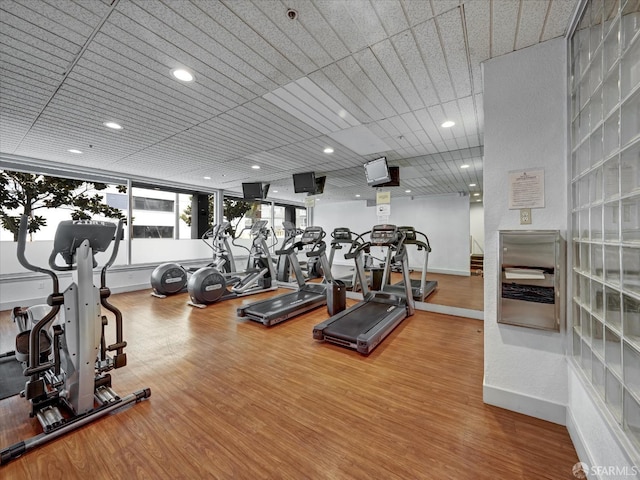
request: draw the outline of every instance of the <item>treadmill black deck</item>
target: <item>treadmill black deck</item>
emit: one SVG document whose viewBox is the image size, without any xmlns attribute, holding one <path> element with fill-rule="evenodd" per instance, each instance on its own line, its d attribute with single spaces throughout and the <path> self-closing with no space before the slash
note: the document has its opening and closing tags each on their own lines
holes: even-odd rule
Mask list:
<svg viewBox="0 0 640 480">
<path fill-rule="evenodd" d="M 307 284 L 300 290 L 292 292 L 254 303 L 245 307 L 238 308 L 238 314 L 260 322 L 266 325 L 273 325 L 280 322 L 301 314 L 312 309 L 325 305 L 327 303 L 325 294 L 326 286 L 323 284 Z"/>
<path fill-rule="evenodd" d="M 404 305 L 395 305 L 387 303 L 381 303 L 373 301 L 369 301 L 361 304 L 347 315 L 327 326 L 324 331 L 325 336 L 329 336 L 346 340 L 355 341 L 359 335 L 367 332 L 381 321 L 381 317 L 387 317 L 380 312 L 388 311 L 389 313 L 395 310 L 404 310 Z"/>
<path fill-rule="evenodd" d="M 392 285 L 386 285 L 383 290 L 393 293 L 404 293 L 404 280 Z M 419 289 L 420 291 L 421 280 L 411 279 L 411 284 L 413 296 L 415 300 L 421 301 Z M 430 294 L 434 292 L 437 287 L 438 281 L 428 280 L 425 283 L 425 293 L 424 298 L 427 298 Z"/>
</svg>

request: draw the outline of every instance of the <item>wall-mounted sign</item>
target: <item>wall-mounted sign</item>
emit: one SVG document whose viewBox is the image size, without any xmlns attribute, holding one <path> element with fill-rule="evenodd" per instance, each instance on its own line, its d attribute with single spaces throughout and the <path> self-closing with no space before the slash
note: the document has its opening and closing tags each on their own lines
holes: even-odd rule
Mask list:
<svg viewBox="0 0 640 480">
<path fill-rule="evenodd" d="M 389 216 L 390 214 L 390 204 L 378 204 L 376 207 L 377 215 L 378 217 L 383 216 Z"/>
<path fill-rule="evenodd" d="M 376 193 L 376 203 L 377 205 L 382 204 L 390 204 L 390 191 L 379 191 L 377 192 Z"/>
<path fill-rule="evenodd" d="M 530 170 L 513 172 L 509 172 L 509 209 L 538 208 L 544 208 L 545 204 L 544 197 L 544 169 Z"/>
</svg>

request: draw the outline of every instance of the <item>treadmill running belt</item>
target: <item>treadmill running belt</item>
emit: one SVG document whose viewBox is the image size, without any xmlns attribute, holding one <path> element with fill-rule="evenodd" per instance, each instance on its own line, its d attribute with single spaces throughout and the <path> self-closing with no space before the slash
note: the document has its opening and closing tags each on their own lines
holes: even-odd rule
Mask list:
<svg viewBox="0 0 640 480">
<path fill-rule="evenodd" d="M 286 311 L 310 300 L 323 299 L 324 295 L 314 292 L 301 290 L 272 298 L 267 302 L 260 302 L 246 309 L 246 312 L 255 315 L 266 315 L 272 313 Z"/>
<path fill-rule="evenodd" d="M 327 335 L 348 340 L 355 340 L 357 336 L 368 331 L 386 317 L 385 311 L 391 312 L 395 310 L 403 310 L 405 306 L 399 306 L 386 303 L 379 303 L 370 301 L 363 304 L 340 319 L 332 323 L 324 329 L 324 334 Z"/>
</svg>

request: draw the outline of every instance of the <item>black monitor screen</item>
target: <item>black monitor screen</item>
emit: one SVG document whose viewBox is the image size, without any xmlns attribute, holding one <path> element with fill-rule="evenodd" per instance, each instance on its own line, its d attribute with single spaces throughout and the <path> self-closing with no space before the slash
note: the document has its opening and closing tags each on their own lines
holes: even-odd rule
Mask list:
<svg viewBox="0 0 640 480">
<path fill-rule="evenodd" d="M 391 179 L 390 181 L 382 184 L 377 185 L 379 186 L 384 187 L 395 187 L 400 186 L 400 173 L 399 168 L 401 167 L 393 166 L 389 166 L 389 172 Z"/>
<path fill-rule="evenodd" d="M 262 199 L 263 195 L 262 184 L 259 182 L 255 183 L 242 183 L 243 193 L 243 199 L 247 200 Z"/>
<path fill-rule="evenodd" d="M 314 192 L 309 192 L 308 195 L 319 195 L 323 193 L 326 180 L 326 176 L 321 176 L 323 177 L 316 177 L 315 179 L 316 187 Z"/>
<path fill-rule="evenodd" d="M 391 179 L 387 164 L 386 157 L 381 157 L 364 164 L 364 167 L 368 186 L 376 186 L 390 181 Z"/>
<path fill-rule="evenodd" d="M 316 183 L 315 176 L 314 172 L 306 172 L 304 173 L 293 174 L 294 192 L 297 193 L 311 192 L 311 193 L 315 192 L 316 188 Z"/>
</svg>

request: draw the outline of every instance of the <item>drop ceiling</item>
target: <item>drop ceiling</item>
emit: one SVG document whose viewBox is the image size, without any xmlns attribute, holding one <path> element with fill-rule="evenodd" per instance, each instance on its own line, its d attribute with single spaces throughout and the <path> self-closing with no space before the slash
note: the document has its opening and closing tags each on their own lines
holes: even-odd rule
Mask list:
<svg viewBox="0 0 640 480">
<path fill-rule="evenodd" d="M 203 188 L 241 192 L 241 182 L 270 182 L 270 198 L 302 203 L 305 194 L 294 194 L 291 174 L 310 171 L 327 177 L 323 202 L 375 197 L 375 191 L 366 185 L 362 163 L 386 155 L 390 165 L 400 166 L 401 186 L 391 188 L 393 196 L 415 196 L 480 191 L 482 184 L 484 134 L 481 62 L 565 34 L 578 0 L 114 0 L 0 0 L 0 153 L 6 158 L 46 161 L 56 165 L 93 169 Z M 175 68 L 186 68 L 196 76 L 192 83 L 183 83 L 170 76 Z M 113 131 L 102 125 L 109 120 L 123 125 L 123 130 Z M 456 122 L 450 130 L 440 127 L 446 119 Z M 291 8 L 298 13 L 293 21 L 286 12 Z M 333 154 L 322 153 L 325 147 L 333 147 Z"/>
</svg>

